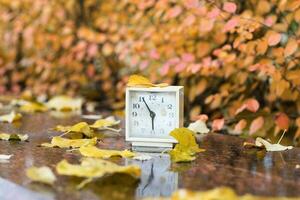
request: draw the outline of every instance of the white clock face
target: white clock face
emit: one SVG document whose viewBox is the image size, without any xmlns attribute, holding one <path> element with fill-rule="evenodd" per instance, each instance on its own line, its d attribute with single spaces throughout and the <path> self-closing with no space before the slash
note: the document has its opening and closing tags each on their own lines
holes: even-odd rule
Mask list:
<svg viewBox="0 0 300 200">
<path fill-rule="evenodd" d="M 129 133 L 131 137 L 159 138 L 170 138 L 169 134 L 176 126 L 178 121 L 176 103 L 176 92 L 161 92 L 131 91 L 129 95 L 129 107 L 128 111 L 129 129 Z"/>
</svg>

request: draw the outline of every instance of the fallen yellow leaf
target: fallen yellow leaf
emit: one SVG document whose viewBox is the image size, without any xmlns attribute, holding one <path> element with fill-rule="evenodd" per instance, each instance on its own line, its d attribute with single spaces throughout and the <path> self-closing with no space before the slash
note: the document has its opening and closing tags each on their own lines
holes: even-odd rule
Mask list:
<svg viewBox="0 0 300 200">
<path fill-rule="evenodd" d="M 171 136 L 175 138 L 178 142 L 178 144 L 176 144 L 174 149 L 172 149 L 169 153 L 173 162 L 188 162 L 196 159 L 195 155 L 196 153 L 205 151 L 204 149 L 200 149 L 195 139 L 194 132 L 190 130 L 187 128 L 177 128 L 170 132 Z"/>
<path fill-rule="evenodd" d="M 70 133 L 70 134 L 75 133 L 79 133 L 84 135 L 88 137 L 92 137 L 94 136 L 94 132 L 86 122 L 80 122 L 72 126 L 60 126 L 60 125 L 55 128 L 55 130 L 63 132 L 67 134 Z"/>
<path fill-rule="evenodd" d="M 28 102 L 23 105 L 21 105 L 20 109 L 21 110 L 19 111 L 32 113 L 37 112 L 44 112 L 48 110 L 48 108 L 42 104 L 34 102 Z"/>
<path fill-rule="evenodd" d="M 66 111 L 81 110 L 82 104 L 83 103 L 81 98 L 73 98 L 66 96 L 58 96 L 54 97 L 47 102 L 46 105 L 49 109 L 52 109 L 60 111 Z"/>
<path fill-rule="evenodd" d="M 78 148 L 83 146 L 92 145 L 96 145 L 97 141 L 97 139 L 96 137 L 91 139 L 68 139 L 57 136 L 52 138 L 51 143 L 45 143 L 41 144 L 41 146 L 46 147 L 51 147 L 68 148 Z"/>
<path fill-rule="evenodd" d="M 10 113 L 5 115 L 1 115 L 0 118 L 0 122 L 5 122 L 12 123 L 12 122 L 20 120 L 22 117 L 22 115 L 18 113 L 16 113 L 13 111 Z"/>
<path fill-rule="evenodd" d="M 51 185 L 56 181 L 56 177 L 50 168 L 46 166 L 42 166 L 44 167 L 31 167 L 26 170 L 26 174 L 28 178 L 29 178 L 33 181 L 40 182 Z"/>
<path fill-rule="evenodd" d="M 119 124 L 120 122 L 120 120 L 116 120 L 113 116 L 109 116 L 111 117 L 108 117 L 104 119 L 100 119 L 96 121 L 95 122 L 94 124 L 90 125 L 91 128 L 100 129 L 104 129 L 110 126 L 114 126 Z"/>
<path fill-rule="evenodd" d="M 138 75 L 131 75 L 129 78 L 127 85 L 129 87 L 165 87 L 169 85 L 167 83 L 155 84 L 151 83 L 150 80 L 145 77 Z"/>
<path fill-rule="evenodd" d="M 82 155 L 87 157 L 102 158 L 108 158 L 116 156 L 125 157 L 123 158 L 134 157 L 135 155 L 136 154 L 128 150 L 121 151 L 115 150 L 108 150 L 100 149 L 94 146 L 81 146 L 79 150 Z"/>
<path fill-rule="evenodd" d="M 80 165 L 72 164 L 69 163 L 65 160 L 63 160 L 57 164 L 56 169 L 58 174 L 62 175 L 73 176 L 81 177 L 86 178 L 82 183 L 78 185 L 78 189 L 82 188 L 84 186 L 94 178 L 99 178 L 107 174 L 119 173 L 123 173 L 128 174 L 134 177 L 135 178 L 139 178 L 141 174 L 141 170 L 139 166 L 134 165 L 124 166 L 120 166 L 114 163 L 107 161 L 99 159 L 89 158 L 84 158 L 81 163 Z"/>
<path fill-rule="evenodd" d="M 0 133 L 0 140 L 8 140 L 6 141 L 11 140 L 17 140 L 24 141 L 28 140 L 28 135 L 26 134 L 12 134 L 4 133 Z"/>
<path fill-rule="evenodd" d="M 233 189 L 226 187 L 220 187 L 218 188 L 213 189 L 206 191 L 192 191 L 184 189 L 181 189 L 173 193 L 170 199 L 171 200 L 222 200 L 295 200 L 300 198 L 277 197 L 262 197 L 250 195 L 249 194 L 241 196 L 238 196 Z"/>
</svg>

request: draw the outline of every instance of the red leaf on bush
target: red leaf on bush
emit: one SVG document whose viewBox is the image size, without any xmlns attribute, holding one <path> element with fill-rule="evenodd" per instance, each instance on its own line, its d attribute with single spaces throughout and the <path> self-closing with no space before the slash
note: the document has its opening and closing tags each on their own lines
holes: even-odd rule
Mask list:
<svg viewBox="0 0 300 200">
<path fill-rule="evenodd" d="M 210 11 L 207 15 L 207 17 L 211 19 L 215 19 L 219 16 L 220 12 L 221 11 L 217 8 L 214 8 L 214 9 Z"/>
<path fill-rule="evenodd" d="M 183 1 L 186 8 L 197 8 L 199 5 L 199 1 L 197 0 L 186 0 L 184 1 Z"/>
<path fill-rule="evenodd" d="M 176 72 L 180 72 L 184 70 L 186 67 L 187 66 L 185 62 L 181 62 L 179 63 L 175 66 L 175 70 Z"/>
<path fill-rule="evenodd" d="M 268 42 L 269 46 L 274 46 L 278 44 L 280 42 L 281 38 L 281 34 L 276 32 L 272 32 L 269 36 L 268 38 Z"/>
<path fill-rule="evenodd" d="M 226 12 L 233 13 L 236 11 L 237 7 L 235 3 L 231 2 L 225 2 L 223 6 L 223 8 Z"/>
<path fill-rule="evenodd" d="M 259 108 L 259 102 L 255 99 L 251 98 L 253 99 L 249 99 L 245 101 L 241 107 L 237 109 L 235 114 L 237 114 L 241 112 L 246 109 L 247 110 L 251 112 L 256 112 Z"/>
<path fill-rule="evenodd" d="M 215 119 L 212 123 L 212 130 L 215 131 L 221 130 L 223 128 L 225 120 L 223 119 L 225 118 L 220 118 L 222 119 Z"/>
<path fill-rule="evenodd" d="M 285 130 L 283 129 L 288 129 L 289 127 L 289 121 L 290 121 L 288 116 L 284 113 L 281 112 L 277 114 L 275 118 L 275 122 L 276 124 L 279 128 Z"/>
<path fill-rule="evenodd" d="M 196 21 L 196 17 L 194 15 L 190 15 L 188 16 L 187 16 L 183 22 L 184 25 L 186 26 L 190 26 Z"/>
<path fill-rule="evenodd" d="M 252 121 L 249 129 L 249 134 L 251 135 L 253 134 L 263 127 L 264 123 L 264 119 L 261 115 L 260 117 L 258 117 Z"/>
<path fill-rule="evenodd" d="M 168 11 L 167 15 L 168 17 L 169 18 L 174 18 L 181 14 L 182 12 L 182 8 L 180 6 L 176 6 L 172 8 Z"/>
<path fill-rule="evenodd" d="M 223 31 L 223 32 L 227 32 L 232 30 L 233 29 L 238 25 L 239 21 L 237 18 L 233 18 L 228 21 L 227 22 L 224 26 Z"/>
<path fill-rule="evenodd" d="M 182 61 L 185 62 L 194 62 L 195 58 L 195 56 L 193 54 L 189 53 L 184 53 L 182 56 Z"/>
<path fill-rule="evenodd" d="M 169 71 L 170 65 L 167 63 L 165 63 L 162 67 L 160 71 L 161 72 L 161 76 L 162 74 L 163 76 L 167 74 Z"/>
<path fill-rule="evenodd" d="M 246 127 L 247 123 L 248 122 L 244 119 L 242 119 L 235 125 L 234 130 L 234 132 L 237 133 L 241 133 L 242 130 Z"/>
</svg>

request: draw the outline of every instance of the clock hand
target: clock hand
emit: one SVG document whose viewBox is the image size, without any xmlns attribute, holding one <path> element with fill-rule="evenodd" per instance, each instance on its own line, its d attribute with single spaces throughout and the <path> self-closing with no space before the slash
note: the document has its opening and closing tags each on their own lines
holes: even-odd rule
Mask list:
<svg viewBox="0 0 300 200">
<path fill-rule="evenodd" d="M 150 114 L 150 115 L 152 122 L 152 130 L 154 130 L 154 119 L 156 115 L 155 112 L 152 111 L 149 107 L 144 98 L 144 96 L 142 99 L 146 106 Z"/>
<path fill-rule="evenodd" d="M 150 113 L 152 112 L 145 100 L 143 96 L 142 99 L 145 104 L 147 108 Z"/>
</svg>

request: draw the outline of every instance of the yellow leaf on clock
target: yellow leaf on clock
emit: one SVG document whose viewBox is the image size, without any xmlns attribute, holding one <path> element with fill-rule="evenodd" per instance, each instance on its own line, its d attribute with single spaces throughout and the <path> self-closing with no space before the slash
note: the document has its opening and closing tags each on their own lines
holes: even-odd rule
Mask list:
<svg viewBox="0 0 300 200">
<path fill-rule="evenodd" d="M 22 115 L 18 113 L 15 113 L 13 110 L 11 113 L 3 115 L 0 116 L 0 122 L 5 122 L 12 123 L 12 122 L 20 120 L 22 117 Z"/>
<path fill-rule="evenodd" d="M 84 158 L 80 164 L 79 165 L 75 164 L 71 164 L 64 160 L 58 163 L 56 167 L 57 173 L 61 175 L 74 176 L 85 178 L 87 178 L 79 184 L 77 188 L 79 189 L 86 185 L 88 183 L 94 178 L 100 178 L 105 175 L 117 173 L 124 173 L 130 175 L 135 178 L 139 178 L 141 174 L 141 170 L 139 166 L 134 165 L 124 166 L 120 166 L 114 163 L 100 159 L 90 158 Z"/>
<path fill-rule="evenodd" d="M 129 78 L 127 85 L 129 87 L 165 87 L 169 85 L 167 83 L 155 84 L 151 83 L 151 81 L 145 77 L 138 75 L 131 75 Z"/>
<path fill-rule="evenodd" d="M 41 146 L 46 147 L 51 147 L 68 148 L 78 148 L 83 146 L 92 145 L 96 145 L 97 143 L 97 138 L 95 137 L 91 139 L 68 139 L 56 136 L 52 138 L 51 143 L 45 143 L 41 144 Z"/>
<path fill-rule="evenodd" d="M 124 157 L 125 158 L 134 157 L 135 155 L 136 154 L 128 150 L 121 151 L 115 150 L 110 150 L 100 149 L 94 146 L 81 146 L 79 150 L 82 155 L 87 157 L 102 158 L 108 158 L 116 156 Z"/>
<path fill-rule="evenodd" d="M 204 149 L 200 149 L 196 141 L 194 134 L 195 133 L 187 128 L 177 128 L 170 132 L 171 136 L 175 138 L 178 142 L 178 144 L 176 144 L 174 149 L 172 149 L 169 153 L 173 162 L 188 162 L 196 159 L 195 154 L 201 152 L 205 151 Z"/>
<path fill-rule="evenodd" d="M 0 133 L 0 140 L 8 140 L 6 141 L 11 140 L 17 140 L 24 141 L 28 140 L 28 135 L 26 134 L 12 134 L 4 133 Z"/>
<path fill-rule="evenodd" d="M 29 178 L 33 181 L 40 182 L 51 185 L 56 181 L 56 177 L 50 168 L 46 166 L 42 166 L 44 167 L 31 167 L 26 170 L 26 174 L 28 178 Z"/>
</svg>

